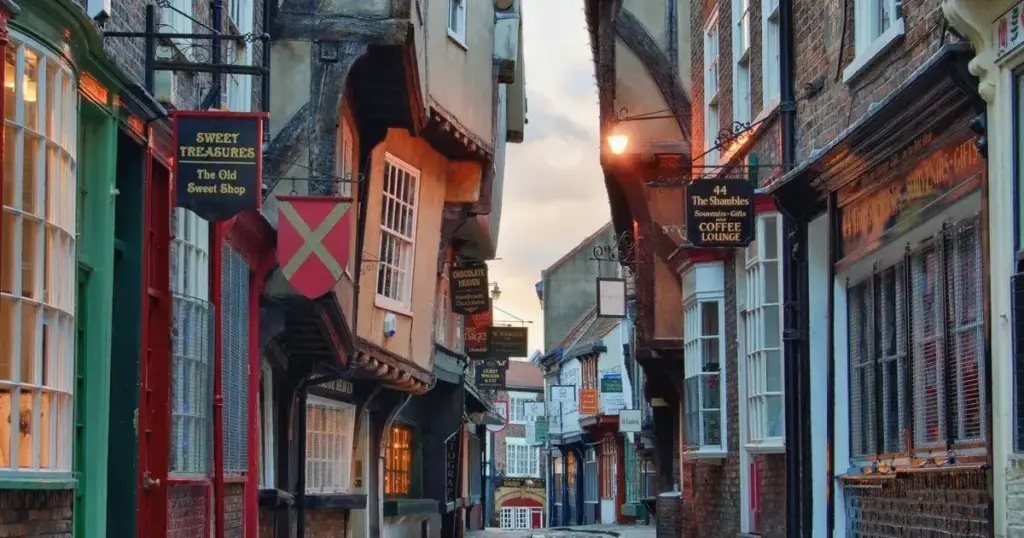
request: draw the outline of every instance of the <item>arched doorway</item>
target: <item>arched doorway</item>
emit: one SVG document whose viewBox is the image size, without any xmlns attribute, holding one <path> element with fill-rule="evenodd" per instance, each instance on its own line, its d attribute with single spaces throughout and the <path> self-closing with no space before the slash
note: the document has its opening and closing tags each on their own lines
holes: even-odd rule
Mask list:
<svg viewBox="0 0 1024 538">
<path fill-rule="evenodd" d="M 501 502 L 499 521 L 501 530 L 526 530 L 543 528 L 543 505 L 541 501 L 530 497 L 514 497 Z"/>
</svg>

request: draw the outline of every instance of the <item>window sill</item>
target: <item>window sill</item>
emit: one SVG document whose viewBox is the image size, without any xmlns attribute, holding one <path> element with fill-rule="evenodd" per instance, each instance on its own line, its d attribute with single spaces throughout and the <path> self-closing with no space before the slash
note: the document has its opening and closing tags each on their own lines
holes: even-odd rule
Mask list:
<svg viewBox="0 0 1024 538">
<path fill-rule="evenodd" d="M 77 479 L 71 476 L 55 477 L 41 477 L 37 478 L 24 476 L 10 477 L 0 476 L 0 490 L 48 490 L 52 491 L 77 489 Z"/>
<path fill-rule="evenodd" d="M 306 493 L 304 500 L 304 506 L 309 509 L 324 508 L 332 508 L 352 510 L 353 509 L 359 510 L 366 509 L 367 505 L 367 494 L 331 493 Z"/>
<path fill-rule="evenodd" d="M 684 458 L 690 461 L 702 461 L 715 462 L 725 459 L 728 455 L 728 451 L 720 447 L 704 447 L 699 449 L 687 450 L 684 454 Z"/>
<path fill-rule="evenodd" d="M 865 72 L 887 51 L 905 36 L 905 23 L 903 17 L 897 20 L 881 35 L 877 38 L 862 52 L 858 53 L 853 62 L 846 67 L 843 72 L 843 83 L 848 85 Z"/>
<path fill-rule="evenodd" d="M 748 452 L 755 454 L 783 454 L 786 452 L 784 440 L 780 439 L 771 439 L 756 443 L 748 443 L 745 447 Z"/>
<path fill-rule="evenodd" d="M 442 512 L 442 503 L 433 499 L 411 499 L 405 498 L 399 499 L 393 498 L 383 500 L 383 517 L 425 516 Z"/>
<path fill-rule="evenodd" d="M 447 31 L 447 35 L 450 41 L 454 42 L 457 46 L 465 51 L 468 51 L 468 47 L 465 42 L 465 39 L 459 36 L 449 28 Z"/>
<path fill-rule="evenodd" d="M 413 312 L 404 305 L 394 300 L 381 295 L 376 295 L 375 300 L 375 306 L 393 313 L 411 318 L 413 317 Z"/>
</svg>

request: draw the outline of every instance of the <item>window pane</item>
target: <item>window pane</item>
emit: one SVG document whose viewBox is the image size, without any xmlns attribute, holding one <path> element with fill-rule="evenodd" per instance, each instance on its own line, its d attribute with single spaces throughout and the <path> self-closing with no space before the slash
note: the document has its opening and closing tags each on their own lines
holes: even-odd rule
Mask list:
<svg viewBox="0 0 1024 538">
<path fill-rule="evenodd" d="M 701 321 L 702 325 L 701 336 L 717 336 L 719 333 L 719 328 L 718 301 L 709 301 L 701 303 Z"/>
<path fill-rule="evenodd" d="M 25 75 L 21 93 L 24 103 L 25 119 L 25 126 L 33 130 L 39 131 L 38 113 L 39 87 L 39 57 L 34 51 L 26 47 L 24 48 L 25 54 Z"/>
<path fill-rule="evenodd" d="M 765 352 L 764 358 L 765 362 L 765 390 L 768 392 L 781 392 L 783 387 L 782 359 L 781 352 L 776 350 Z"/>
</svg>

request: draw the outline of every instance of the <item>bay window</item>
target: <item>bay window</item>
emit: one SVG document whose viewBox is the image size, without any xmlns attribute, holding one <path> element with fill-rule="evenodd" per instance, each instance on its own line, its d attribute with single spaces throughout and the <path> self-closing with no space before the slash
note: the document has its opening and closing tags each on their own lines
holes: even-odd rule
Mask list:
<svg viewBox="0 0 1024 538">
<path fill-rule="evenodd" d="M 5 141 L 2 210 L 0 265 L 0 471 L 71 472 L 72 466 L 76 341 L 77 271 L 77 195 L 80 187 L 76 181 L 78 94 L 74 72 L 61 58 L 33 40 L 12 32 L 5 60 Z"/>
<path fill-rule="evenodd" d="M 980 220 L 975 216 L 942 228 L 934 236 L 903 253 L 901 258 L 886 265 L 875 264 L 867 275 L 851 278 L 847 286 L 849 370 L 850 454 L 854 461 L 870 461 L 895 455 L 946 454 L 946 447 L 969 450 L 988 439 L 984 418 L 986 373 L 982 356 L 984 351 L 981 231 Z"/>
<path fill-rule="evenodd" d="M 782 346 L 782 297 L 783 279 L 780 255 L 783 235 L 782 218 L 778 213 L 768 213 L 757 216 L 756 239 L 745 249 L 741 286 L 743 293 L 741 315 L 742 354 L 740 358 L 740 373 L 744 378 L 745 393 L 741 397 L 741 421 L 747 429 L 747 447 L 753 451 L 768 451 L 781 449 L 784 442 L 783 355 Z"/>
<path fill-rule="evenodd" d="M 385 154 L 381 207 L 380 240 L 377 289 L 378 306 L 402 312 L 411 310 L 412 285 L 414 262 L 419 171 L 391 155 Z"/>
<path fill-rule="evenodd" d="M 306 465 L 305 469 L 307 493 L 322 494 L 337 494 L 349 492 L 351 461 L 353 446 L 352 442 L 355 419 L 355 405 L 313 396 L 308 396 L 306 410 Z"/>
<path fill-rule="evenodd" d="M 727 449 L 724 426 L 726 418 L 725 393 L 724 290 L 724 267 L 722 262 L 697 263 L 683 275 L 685 379 L 685 442 L 690 456 L 699 457 L 704 456 L 723 457 Z"/>
</svg>

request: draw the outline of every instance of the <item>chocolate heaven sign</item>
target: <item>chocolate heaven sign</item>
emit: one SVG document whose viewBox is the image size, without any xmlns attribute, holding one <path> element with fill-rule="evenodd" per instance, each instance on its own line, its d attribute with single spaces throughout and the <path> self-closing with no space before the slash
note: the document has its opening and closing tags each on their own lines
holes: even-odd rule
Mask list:
<svg viewBox="0 0 1024 538">
<path fill-rule="evenodd" d="M 175 206 L 191 210 L 202 218 L 212 222 L 224 221 L 246 210 L 258 209 L 261 205 L 262 128 L 266 113 L 248 113 L 213 111 L 174 111 L 173 116 L 173 127 L 176 143 L 176 156 L 174 160 L 174 177 L 176 188 Z"/>
<path fill-rule="evenodd" d="M 687 236 L 692 246 L 703 248 L 735 248 L 748 246 L 753 239 L 755 230 L 754 193 L 753 187 L 747 180 L 733 179 L 699 179 L 687 187 L 685 207 Z"/>
<path fill-rule="evenodd" d="M 488 268 L 483 262 L 470 265 L 452 266 L 449 276 L 449 281 L 451 289 L 451 312 L 460 315 L 472 315 L 490 309 L 489 295 Z"/>
</svg>

